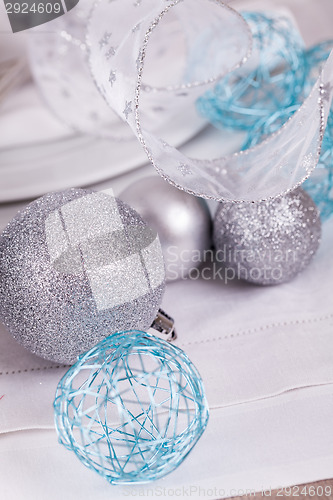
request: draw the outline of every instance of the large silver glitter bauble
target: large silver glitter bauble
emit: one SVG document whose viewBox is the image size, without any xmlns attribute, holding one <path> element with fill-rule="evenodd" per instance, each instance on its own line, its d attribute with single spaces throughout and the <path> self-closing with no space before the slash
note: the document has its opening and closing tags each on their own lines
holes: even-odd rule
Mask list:
<svg viewBox="0 0 333 500">
<path fill-rule="evenodd" d="M 157 236 L 134 210 L 113 196 L 111 192 L 95 192 L 78 189 L 71 189 L 61 192 L 48 194 L 30 204 L 10 222 L 0 237 L 0 317 L 16 340 L 32 352 L 44 358 L 62 363 L 73 363 L 79 354 L 86 351 L 110 334 L 135 328 L 147 329 L 153 321 L 159 308 L 165 285 L 165 272 L 161 247 Z"/>
<path fill-rule="evenodd" d="M 271 285 L 283 283 L 292 279 L 307 266 L 318 249 L 321 233 L 321 225 L 318 210 L 310 196 L 303 189 L 299 188 L 283 197 L 264 202 L 235 204 L 229 203 L 221 203 L 218 207 L 214 222 L 214 242 L 216 250 L 216 261 L 222 263 L 227 279 L 235 278 L 242 279 L 260 285 Z"/>
<path fill-rule="evenodd" d="M 159 235 L 164 256 L 166 271 L 166 279 L 170 281 L 183 278 L 189 275 L 192 269 L 197 269 L 204 256 L 204 252 L 211 247 L 211 216 L 207 205 L 205 201 L 175 188 L 156 175 L 141 179 L 120 194 L 120 199 L 127 203 L 138 211 L 143 218 Z"/>
</svg>

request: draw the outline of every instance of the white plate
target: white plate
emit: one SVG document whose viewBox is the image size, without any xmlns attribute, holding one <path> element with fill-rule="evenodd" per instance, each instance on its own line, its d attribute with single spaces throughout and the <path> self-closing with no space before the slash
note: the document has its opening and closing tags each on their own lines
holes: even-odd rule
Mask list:
<svg viewBox="0 0 333 500">
<path fill-rule="evenodd" d="M 37 197 L 49 191 L 59 190 L 71 187 L 87 186 L 125 173 L 147 163 L 148 159 L 142 147 L 136 139 L 124 142 L 117 142 L 106 139 L 99 139 L 85 135 L 75 135 L 53 117 L 46 107 L 40 101 L 33 86 L 22 90 L 20 94 L 14 93 L 0 115 L 0 128 L 3 132 L 0 138 L 0 202 L 8 202 Z M 203 120 L 197 116 L 194 109 L 192 115 L 185 114 L 165 125 L 160 133 L 163 138 L 175 146 L 180 146 L 198 133 L 204 126 Z"/>
</svg>

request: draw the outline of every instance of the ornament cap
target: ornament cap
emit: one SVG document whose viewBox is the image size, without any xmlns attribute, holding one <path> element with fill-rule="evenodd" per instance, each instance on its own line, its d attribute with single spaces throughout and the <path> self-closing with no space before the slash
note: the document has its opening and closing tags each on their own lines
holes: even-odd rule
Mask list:
<svg viewBox="0 0 333 500">
<path fill-rule="evenodd" d="M 172 318 L 166 313 L 161 309 L 159 309 L 155 319 L 152 324 L 150 328 L 152 334 L 166 341 L 171 342 L 177 339 L 177 336 L 175 328 L 175 322 L 173 318 Z"/>
</svg>

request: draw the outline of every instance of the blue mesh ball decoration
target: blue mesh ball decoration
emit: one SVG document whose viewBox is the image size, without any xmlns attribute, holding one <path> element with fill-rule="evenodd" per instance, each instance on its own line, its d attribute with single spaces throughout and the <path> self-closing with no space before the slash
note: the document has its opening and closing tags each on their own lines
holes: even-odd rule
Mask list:
<svg viewBox="0 0 333 500">
<path fill-rule="evenodd" d="M 303 41 L 290 20 L 284 16 L 272 17 L 256 12 L 242 12 L 243 16 L 251 28 L 253 39 L 253 54 L 245 65 L 225 77 L 218 83 L 213 91 L 209 91 L 197 100 L 197 106 L 200 113 L 216 126 L 220 128 L 228 127 L 233 129 L 248 130 L 260 120 L 283 108 L 294 105 L 302 91 L 304 82 L 304 54 Z"/>
<path fill-rule="evenodd" d="M 95 471 L 113 484 L 140 483 L 157 479 L 173 471 L 185 458 L 199 439 L 206 427 L 208 419 L 208 409 L 201 378 L 197 370 L 182 350 L 149 334 L 138 331 L 131 331 L 110 336 L 79 358 L 78 362 L 70 368 L 58 385 L 54 405 L 56 426 L 60 443 L 74 452 L 84 465 Z"/>
</svg>

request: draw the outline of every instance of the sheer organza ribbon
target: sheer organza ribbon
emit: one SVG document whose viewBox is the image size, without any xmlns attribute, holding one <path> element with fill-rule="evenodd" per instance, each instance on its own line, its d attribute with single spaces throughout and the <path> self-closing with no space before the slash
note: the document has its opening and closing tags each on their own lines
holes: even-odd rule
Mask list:
<svg viewBox="0 0 333 500">
<path fill-rule="evenodd" d="M 197 98 L 226 74 L 242 64 L 251 54 L 251 36 L 249 28 L 239 13 L 217 0 L 176 0 L 172 2 L 164 0 L 101 0 L 95 5 L 90 19 L 87 38 L 90 49 L 90 63 L 92 73 L 101 93 L 114 111 L 127 122 L 144 147 L 148 157 L 162 177 L 179 188 L 199 196 L 218 200 L 255 201 L 286 193 L 302 183 L 316 166 L 332 96 L 333 66 L 333 55 L 328 59 L 319 78 L 305 102 L 290 120 L 278 131 L 261 144 L 251 149 L 219 158 L 203 160 L 190 158 L 153 133 L 152 126 L 166 113 L 184 113 Z M 174 21 L 183 32 L 184 44 L 175 55 L 178 62 L 183 57 L 183 68 L 176 83 L 170 81 L 172 68 L 164 68 L 166 84 L 162 85 L 145 81 L 145 69 L 155 45 L 160 48 L 160 57 L 163 61 L 161 37 L 167 50 L 172 41 L 163 25 L 171 26 Z M 115 49 L 111 59 L 105 56 L 111 45 Z"/>
</svg>

